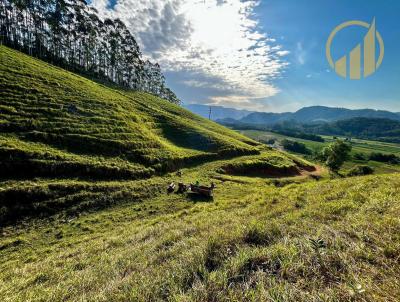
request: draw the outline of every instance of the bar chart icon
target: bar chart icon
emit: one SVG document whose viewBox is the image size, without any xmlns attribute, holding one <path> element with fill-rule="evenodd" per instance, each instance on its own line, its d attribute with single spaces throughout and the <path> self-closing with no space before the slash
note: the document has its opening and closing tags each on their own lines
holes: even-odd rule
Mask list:
<svg viewBox="0 0 400 302">
<path fill-rule="evenodd" d="M 381 35 L 376 29 L 375 18 L 371 24 L 361 21 L 349 21 L 341 24 L 333 30 L 328 39 L 326 46 L 326 54 L 329 64 L 340 77 L 356 80 L 370 76 L 378 69 L 382 62 L 384 54 L 384 44 Z M 343 29 L 350 26 L 361 26 L 367 28 L 368 31 L 360 43 L 355 46 L 352 50 L 334 61 L 331 54 L 331 50 L 332 42 L 337 33 Z M 379 46 L 379 55 L 377 59 L 377 41 Z"/>
</svg>

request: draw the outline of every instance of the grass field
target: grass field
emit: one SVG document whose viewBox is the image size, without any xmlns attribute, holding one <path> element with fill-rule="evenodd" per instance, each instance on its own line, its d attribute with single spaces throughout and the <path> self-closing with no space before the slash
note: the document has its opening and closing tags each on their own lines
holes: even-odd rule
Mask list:
<svg viewBox="0 0 400 302">
<path fill-rule="evenodd" d="M 332 179 L 325 169 L 298 156 L 270 148 L 252 139 L 194 115 L 179 107 L 150 95 L 107 87 L 0 46 L 0 301 L 22 301 L 276 301 L 398 301 L 400 297 L 400 179 L 397 174 Z M 206 199 L 192 193 L 168 194 L 166 188 L 172 182 L 196 183 L 208 185 L 213 182 L 216 186 L 213 199 Z"/>
<path fill-rule="evenodd" d="M 266 131 L 252 130 L 241 130 L 240 133 L 258 141 L 266 141 L 270 139 L 275 139 L 280 140 L 287 139 L 303 143 L 310 149 L 315 152 L 321 151 L 326 146 L 334 141 L 333 136 L 322 136 L 325 140 L 325 142 L 318 142 L 302 139 L 290 137 L 275 133 Z M 351 155 L 358 153 L 362 153 L 368 156 L 371 152 L 392 153 L 400 156 L 400 144 L 390 143 L 357 139 L 351 139 L 352 150 Z M 376 174 L 400 172 L 400 165 L 396 165 L 368 160 L 358 160 L 351 158 L 350 160 L 346 161 L 341 170 L 341 172 L 346 172 L 356 165 L 368 165 L 374 168 Z M 310 159 L 307 155 L 306 158 Z"/>
<path fill-rule="evenodd" d="M 4 301 L 250 301 L 396 301 L 400 294 L 399 274 L 400 244 L 399 197 L 400 179 L 397 175 L 315 181 L 303 176 L 278 180 L 269 178 L 223 175 L 215 171 L 226 164 L 230 161 L 219 161 L 184 170 L 181 179 L 173 174 L 159 180 L 166 184 L 171 180 L 192 181 L 197 179 L 204 183 L 214 181 L 217 186 L 213 202 L 182 195 L 159 192 L 151 198 L 138 200 L 79 215 L 30 221 L 23 224 L 3 228 L 0 240 L 0 256 L 3 260 L 0 266 L 0 295 Z"/>
</svg>

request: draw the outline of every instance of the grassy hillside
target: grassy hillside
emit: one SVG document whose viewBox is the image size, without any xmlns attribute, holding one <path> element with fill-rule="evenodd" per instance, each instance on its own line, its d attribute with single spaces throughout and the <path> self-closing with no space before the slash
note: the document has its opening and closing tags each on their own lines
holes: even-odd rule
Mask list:
<svg viewBox="0 0 400 302">
<path fill-rule="evenodd" d="M 399 273 L 400 245 L 399 196 L 400 180 L 399 175 L 313 181 L 302 178 L 273 180 L 255 177 L 219 175 L 217 168 L 226 165 L 230 161 L 219 161 L 184 170 L 181 181 L 198 179 L 202 182 L 213 180 L 217 185 L 214 202 L 207 202 L 177 194 L 162 194 L 140 203 L 127 203 L 84 215 L 52 220 L 43 220 L 25 225 L 3 228 L 0 238 L 0 257 L 5 260 L 0 264 L 0 296 L 5 297 L 4 301 L 209 301 L 397 301 L 400 296 Z M 166 179 L 173 180 L 177 176 L 169 175 Z"/>
<path fill-rule="evenodd" d="M 66 210 L 72 214 L 95 208 L 103 208 L 120 201 L 138 200 L 159 194 L 166 184 L 165 179 L 159 178 L 166 173 L 206 162 L 254 154 L 265 158 L 273 153 L 255 141 L 208 120 L 193 114 L 178 106 L 148 94 L 123 90 L 105 86 L 5 47 L 0 46 L 0 181 L 0 225 L 31 216 L 51 215 Z M 303 168 L 283 154 L 279 154 L 282 161 L 288 159 L 292 170 L 298 171 Z M 271 176 L 283 164 L 275 162 L 270 168 Z"/>
<path fill-rule="evenodd" d="M 304 171 L 314 171 L 315 167 L 310 163 L 299 158 L 277 151 L 271 151 L 266 154 L 262 154 L 258 156 L 252 156 L 249 158 L 242 158 L 232 161 L 221 167 L 220 172 L 233 175 L 248 175 L 270 177 L 279 177 L 300 175 Z"/>
<path fill-rule="evenodd" d="M 160 172 L 173 170 L 197 160 L 223 156 L 256 153 L 255 142 L 247 138 L 156 97 L 142 93 L 120 91 L 109 88 L 4 47 L 0 47 L 0 138 L 1 146 L 0 153 L 2 165 L 0 170 L 3 177 L 50 176 L 87 176 L 93 178 L 142 178 Z"/>
</svg>

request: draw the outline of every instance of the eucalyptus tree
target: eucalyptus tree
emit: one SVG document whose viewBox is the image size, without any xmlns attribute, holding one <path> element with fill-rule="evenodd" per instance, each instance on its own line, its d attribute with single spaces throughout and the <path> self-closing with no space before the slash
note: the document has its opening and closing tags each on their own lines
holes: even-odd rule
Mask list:
<svg viewBox="0 0 400 302">
<path fill-rule="evenodd" d="M 180 102 L 174 93 L 166 87 L 165 78 L 161 71 L 159 64 L 143 59 L 137 42 L 124 23 L 119 19 L 100 19 L 96 10 L 83 0 L 0 0 L 0 44 L 4 44 L 60 66 L 92 77 L 110 81 L 119 85 L 148 92 L 164 98 L 175 103 Z"/>
</svg>

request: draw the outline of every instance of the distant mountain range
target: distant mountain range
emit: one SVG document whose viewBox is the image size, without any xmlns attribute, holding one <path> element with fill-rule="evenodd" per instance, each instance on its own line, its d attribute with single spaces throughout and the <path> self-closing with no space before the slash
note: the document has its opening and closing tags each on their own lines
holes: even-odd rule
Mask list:
<svg viewBox="0 0 400 302">
<path fill-rule="evenodd" d="M 312 106 L 303 108 L 293 113 L 261 113 L 259 112 L 250 114 L 241 119 L 240 122 L 251 124 L 260 124 L 267 125 L 274 124 L 278 122 L 287 121 L 291 120 L 297 122 L 302 123 L 331 122 L 359 117 L 368 118 L 382 118 L 396 120 L 400 120 L 400 114 L 382 110 L 364 109 L 353 110 L 342 108 L 335 108 L 320 106 Z"/>
<path fill-rule="evenodd" d="M 382 110 L 366 109 L 360 109 L 354 110 L 343 108 L 339 108 L 320 106 L 305 107 L 295 112 L 276 113 L 264 112 L 254 112 L 245 110 L 241 110 L 219 106 L 211 106 L 211 119 L 223 123 L 230 123 L 236 120 L 242 123 L 249 124 L 266 125 L 270 125 L 285 121 L 294 121 L 300 123 L 331 122 L 361 117 L 366 118 L 382 118 L 400 121 L 400 113 L 396 113 Z M 210 106 L 195 104 L 185 106 L 186 108 L 195 113 L 204 117 L 208 118 Z"/>
</svg>

